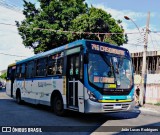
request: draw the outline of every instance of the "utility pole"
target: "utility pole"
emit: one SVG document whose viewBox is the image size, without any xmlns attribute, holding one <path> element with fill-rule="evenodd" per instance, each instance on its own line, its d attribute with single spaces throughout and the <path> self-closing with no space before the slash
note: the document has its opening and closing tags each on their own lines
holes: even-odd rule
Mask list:
<svg viewBox="0 0 160 135">
<path fill-rule="evenodd" d="M 142 106 L 143 105 L 145 100 L 144 101 L 145 96 L 146 88 L 147 75 L 146 68 L 146 61 L 147 53 L 148 39 L 149 28 L 150 16 L 150 12 L 148 12 L 148 14 L 146 26 L 146 30 L 144 42 L 144 48 L 143 57 L 142 72 L 141 86 L 140 95 L 140 105 Z"/>
</svg>

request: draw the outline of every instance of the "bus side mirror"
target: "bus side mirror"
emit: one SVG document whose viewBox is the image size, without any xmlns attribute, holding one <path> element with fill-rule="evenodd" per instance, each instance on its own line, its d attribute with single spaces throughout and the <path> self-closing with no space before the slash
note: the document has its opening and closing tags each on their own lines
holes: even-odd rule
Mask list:
<svg viewBox="0 0 160 135">
<path fill-rule="evenodd" d="M 88 54 L 84 54 L 84 64 L 88 64 L 89 60 L 88 59 Z"/>
</svg>

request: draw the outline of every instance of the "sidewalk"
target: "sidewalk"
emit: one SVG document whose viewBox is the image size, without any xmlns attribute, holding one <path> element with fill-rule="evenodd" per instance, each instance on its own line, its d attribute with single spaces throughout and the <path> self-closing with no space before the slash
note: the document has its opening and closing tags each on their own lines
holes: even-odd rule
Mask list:
<svg viewBox="0 0 160 135">
<path fill-rule="evenodd" d="M 148 110 L 158 111 L 160 114 L 160 106 L 156 105 L 148 104 L 144 104 L 143 108 L 150 109 Z"/>
<path fill-rule="evenodd" d="M 160 106 L 156 105 L 149 104 L 145 104 L 141 107 L 137 106 L 135 106 L 135 110 L 136 112 L 140 111 L 141 114 L 144 114 L 156 116 L 160 116 Z"/>
</svg>

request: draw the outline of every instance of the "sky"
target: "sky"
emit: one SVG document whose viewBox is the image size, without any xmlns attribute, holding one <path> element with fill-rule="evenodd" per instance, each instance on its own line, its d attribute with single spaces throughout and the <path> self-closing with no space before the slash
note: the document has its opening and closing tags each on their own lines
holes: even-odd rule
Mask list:
<svg viewBox="0 0 160 135">
<path fill-rule="evenodd" d="M 131 52 L 139 52 L 143 51 L 144 47 L 144 35 L 146 28 L 147 17 L 149 10 L 150 12 L 150 19 L 149 28 L 150 32 L 148 38 L 148 50 L 160 50 L 160 10 L 159 6 L 160 2 L 159 0 L 86 0 L 86 2 L 89 6 L 93 5 L 95 7 L 100 8 L 111 14 L 114 19 L 118 20 L 118 19 L 122 20 L 122 25 L 124 29 L 128 36 L 129 40 L 127 44 L 123 44 L 123 47 L 127 48 Z M 33 50 L 28 48 L 24 48 L 23 42 L 20 35 L 19 35 L 16 26 L 11 26 L 15 25 L 15 21 L 22 21 L 24 18 L 25 20 L 24 16 L 21 11 L 22 11 L 23 7 L 23 0 L 0 0 L 0 71 L 6 69 L 8 65 L 13 63 L 17 60 L 20 60 L 34 55 Z M 39 5 L 38 4 L 37 0 L 27 0 L 37 5 Z M 127 16 L 133 20 L 133 22 L 130 20 L 125 20 L 123 16 Z M 12 25 L 8 25 L 4 25 L 4 23 L 8 24 L 12 24 Z M 138 28 L 140 30 L 140 34 L 138 30 Z"/>
<path fill-rule="evenodd" d="M 150 12 L 149 30 L 152 31 L 148 36 L 148 51 L 159 50 L 160 50 L 160 10 L 159 5 L 160 1 L 158 0 L 87 0 L 87 2 L 89 5 L 93 5 L 95 7 L 100 8 L 111 14 L 114 19 L 118 20 L 118 19 L 122 20 L 122 25 L 126 33 L 135 33 L 133 34 L 127 34 L 129 39 L 128 43 L 123 45 L 123 47 L 127 48 L 131 52 L 142 52 L 144 49 L 144 32 L 145 34 L 147 20 L 148 12 Z M 134 23 L 130 20 L 126 20 L 125 21 L 124 16 L 128 16 L 130 18 L 134 21 Z M 138 29 L 137 30 L 136 24 L 138 26 Z M 138 30 L 139 28 L 140 32 L 140 34 Z"/>
</svg>

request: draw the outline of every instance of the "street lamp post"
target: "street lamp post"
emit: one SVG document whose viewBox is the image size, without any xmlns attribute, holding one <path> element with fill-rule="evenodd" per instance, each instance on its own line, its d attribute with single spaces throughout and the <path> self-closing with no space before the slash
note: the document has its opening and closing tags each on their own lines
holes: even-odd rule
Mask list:
<svg viewBox="0 0 160 135">
<path fill-rule="evenodd" d="M 150 16 L 150 12 L 148 12 L 148 14 L 146 26 L 146 30 L 144 44 L 145 42 L 144 47 L 143 57 L 142 72 L 142 79 L 141 83 L 142 85 L 142 89 L 140 93 L 140 105 L 143 105 L 145 100 L 144 100 L 146 88 L 147 75 L 146 70 L 146 60 L 147 50 L 148 40 L 149 26 Z"/>
<path fill-rule="evenodd" d="M 128 16 L 124 16 L 125 19 L 128 20 L 132 21 L 134 25 L 135 25 L 138 30 L 140 35 L 142 36 L 142 35 L 139 28 L 135 22 L 130 18 Z"/>
<path fill-rule="evenodd" d="M 146 80 L 147 76 L 146 69 L 146 61 L 147 49 L 148 39 L 149 25 L 150 16 L 150 12 L 148 12 L 147 24 L 145 36 L 144 43 L 143 59 L 142 68 L 141 86 L 140 97 L 140 105 L 143 105 L 144 104 L 144 100 L 146 88 Z M 134 24 L 138 30 L 141 36 L 142 36 L 142 34 L 139 29 L 139 28 L 135 22 L 130 18 L 128 16 L 124 16 L 125 19 L 127 20 L 131 20 Z"/>
</svg>

